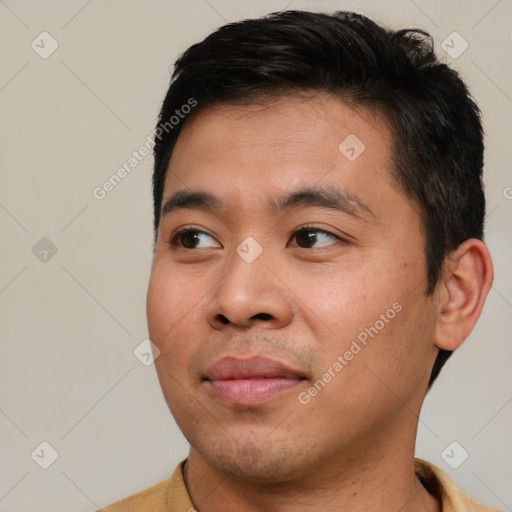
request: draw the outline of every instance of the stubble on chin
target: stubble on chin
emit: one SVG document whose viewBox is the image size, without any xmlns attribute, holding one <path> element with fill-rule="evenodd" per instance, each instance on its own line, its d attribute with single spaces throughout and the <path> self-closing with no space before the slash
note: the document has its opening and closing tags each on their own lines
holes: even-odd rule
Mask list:
<svg viewBox="0 0 512 512">
<path fill-rule="evenodd" d="M 274 484 L 279 485 L 296 479 L 308 473 L 309 465 L 306 460 L 306 455 L 298 443 L 292 448 L 283 444 L 274 444 L 268 439 L 256 439 L 252 441 L 237 441 L 232 438 L 211 443 L 211 439 L 205 438 L 206 443 L 200 443 L 204 446 L 194 446 L 195 450 L 205 463 L 217 472 L 229 478 L 252 484 Z"/>
</svg>

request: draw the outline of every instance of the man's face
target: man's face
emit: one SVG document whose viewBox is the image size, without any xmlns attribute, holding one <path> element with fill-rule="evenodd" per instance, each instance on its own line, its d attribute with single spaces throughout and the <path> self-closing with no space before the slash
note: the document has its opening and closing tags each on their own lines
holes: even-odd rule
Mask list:
<svg viewBox="0 0 512 512">
<path fill-rule="evenodd" d="M 173 152 L 165 184 L 162 215 L 147 298 L 149 336 L 161 352 L 155 363 L 163 392 L 176 421 L 191 445 L 191 455 L 224 473 L 255 481 L 284 481 L 327 466 L 375 456 L 414 437 L 420 407 L 437 350 L 432 341 L 436 316 L 432 297 L 425 297 L 426 278 L 423 229 L 417 209 L 396 187 L 392 178 L 391 134 L 381 116 L 364 109 L 353 110 L 334 98 L 319 94 L 314 98 L 286 97 L 263 105 L 211 107 L 187 121 Z"/>
</svg>

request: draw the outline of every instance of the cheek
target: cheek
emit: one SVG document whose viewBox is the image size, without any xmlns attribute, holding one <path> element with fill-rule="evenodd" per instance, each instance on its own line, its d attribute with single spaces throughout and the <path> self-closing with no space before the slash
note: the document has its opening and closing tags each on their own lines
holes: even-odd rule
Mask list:
<svg viewBox="0 0 512 512">
<path fill-rule="evenodd" d="M 428 305 L 423 293 L 425 283 L 423 267 L 413 259 L 404 265 L 402 260 L 393 253 L 393 257 L 387 256 L 372 264 L 362 262 L 359 268 L 353 267 L 350 272 L 335 272 L 319 276 L 314 280 L 307 279 L 302 281 L 300 287 L 304 294 L 303 315 L 316 337 L 323 340 L 318 349 L 324 353 L 322 359 L 324 364 L 331 363 L 347 350 L 358 351 L 357 347 L 351 347 L 354 341 L 361 346 L 361 352 L 349 366 L 364 366 L 375 358 L 375 362 L 393 365 L 392 353 L 408 358 L 414 357 L 414 350 L 424 351 L 426 346 L 418 347 L 415 343 L 414 336 L 418 337 L 418 329 L 426 331 L 419 335 L 425 341 L 429 327 L 426 317 Z"/>
<path fill-rule="evenodd" d="M 146 301 L 148 329 L 150 338 L 160 351 L 159 357 L 155 361 L 155 366 L 163 393 L 172 413 L 177 415 L 184 406 L 181 397 L 190 395 L 182 391 L 188 384 L 187 372 L 194 357 L 195 344 L 194 340 L 198 339 L 197 333 L 198 317 L 201 313 L 202 308 L 196 287 L 191 287 L 189 282 L 185 282 L 173 266 L 168 266 L 157 263 L 153 265 Z"/>
<path fill-rule="evenodd" d="M 353 336 L 366 326 L 371 320 L 375 321 L 388 299 L 384 296 L 376 279 L 363 269 L 348 272 L 344 271 L 333 272 L 318 277 L 314 280 L 306 280 L 300 285 L 304 319 L 309 319 L 310 328 L 315 331 L 318 336 L 333 338 L 337 345 L 336 349 L 340 349 L 340 342 Z M 322 336 L 321 332 L 325 331 Z"/>
<path fill-rule="evenodd" d="M 159 275 L 158 271 L 153 268 L 151 274 L 150 282 L 148 288 L 146 300 L 146 308 L 148 327 L 150 338 L 162 351 L 162 345 L 165 334 L 174 323 L 173 292 L 173 288 L 169 282 L 163 280 Z"/>
<path fill-rule="evenodd" d="M 196 282 L 192 287 L 190 282 L 183 279 L 175 267 L 167 266 L 158 263 L 153 266 L 147 293 L 146 303 L 148 327 L 150 338 L 164 354 L 175 349 L 177 344 L 183 345 L 187 343 L 186 339 L 194 330 L 190 328 L 193 324 L 198 325 L 204 307 L 201 303 L 202 291 L 201 282 Z"/>
<path fill-rule="evenodd" d="M 419 384 L 430 370 L 430 357 L 434 322 L 431 308 L 428 299 L 424 296 L 422 287 L 418 287 L 412 292 L 408 289 L 396 290 L 394 296 L 390 296 L 390 302 L 395 299 L 390 309 L 386 303 L 374 319 L 370 320 L 364 331 L 366 344 L 363 348 L 359 362 L 363 364 L 368 386 L 374 387 L 377 396 L 387 395 L 391 401 L 398 399 L 402 403 L 407 403 L 416 391 Z"/>
</svg>

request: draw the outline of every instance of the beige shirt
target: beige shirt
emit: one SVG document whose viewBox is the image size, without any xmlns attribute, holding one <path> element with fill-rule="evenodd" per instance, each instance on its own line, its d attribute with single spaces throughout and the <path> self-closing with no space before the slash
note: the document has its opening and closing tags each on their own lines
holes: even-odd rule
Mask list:
<svg viewBox="0 0 512 512">
<path fill-rule="evenodd" d="M 196 512 L 190 500 L 183 478 L 182 470 L 184 461 L 176 467 L 171 477 L 149 488 L 115 503 L 97 512 Z M 437 498 L 442 504 L 442 512 L 499 512 L 495 509 L 485 507 L 457 489 L 449 477 L 435 466 L 421 459 L 415 459 L 415 469 L 416 473 L 429 492 Z"/>
</svg>

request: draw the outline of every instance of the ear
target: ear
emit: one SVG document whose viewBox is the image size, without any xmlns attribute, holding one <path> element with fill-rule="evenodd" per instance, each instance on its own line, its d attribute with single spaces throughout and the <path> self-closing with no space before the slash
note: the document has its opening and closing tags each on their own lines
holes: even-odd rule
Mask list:
<svg viewBox="0 0 512 512">
<path fill-rule="evenodd" d="M 468 239 L 445 258 L 441 277 L 436 287 L 435 294 L 435 300 L 438 306 L 438 315 L 434 339 L 434 343 L 438 348 L 452 351 L 459 347 L 468 336 L 477 322 L 493 280 L 493 268 L 491 259 L 488 249 L 482 241 L 475 239 Z"/>
</svg>

